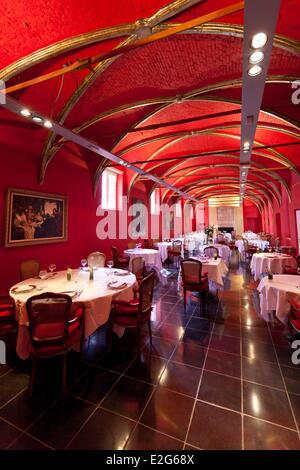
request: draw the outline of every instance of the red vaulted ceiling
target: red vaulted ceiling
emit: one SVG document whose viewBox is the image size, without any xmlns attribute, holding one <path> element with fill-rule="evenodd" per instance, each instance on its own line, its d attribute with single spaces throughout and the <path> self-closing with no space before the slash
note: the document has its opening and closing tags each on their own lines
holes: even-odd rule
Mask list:
<svg viewBox="0 0 300 470">
<path fill-rule="evenodd" d="M 80 70 L 12 94 L 25 104 L 89 138 L 115 153 L 203 200 L 210 194 L 226 193 L 239 194 L 239 161 L 241 104 L 243 11 L 219 19 L 214 22 L 134 50 L 97 66 L 96 73 Z M 1 0 L 0 77 L 10 84 L 18 83 L 59 68 L 78 59 L 108 51 L 127 41 L 133 41 L 137 32 L 145 24 L 157 31 L 161 24 L 170 25 L 180 23 L 235 3 L 230 0 L 179 0 L 172 2 L 161 0 L 53 0 L 42 2 L 35 0 Z M 270 145 L 300 141 L 299 108 L 291 102 L 291 81 L 300 78 L 300 0 L 282 0 L 280 13 L 254 145 Z M 79 149 L 46 131 L 2 110 L 0 114 L 0 142 L 3 150 L 21 149 L 24 155 L 29 150 L 28 141 L 34 137 L 37 164 L 40 181 L 47 177 L 47 169 L 53 158 L 66 157 L 71 164 L 78 164 L 78 159 L 91 170 L 96 185 L 106 162 L 89 152 Z M 281 200 L 280 183 L 285 184 L 287 191 L 291 171 L 300 172 L 300 165 L 296 146 L 254 150 L 246 191 L 253 201 Z M 126 186 L 130 188 L 139 180 L 134 172 L 126 172 Z M 167 191 L 163 191 L 166 200 L 172 194 Z M 255 171 L 268 168 L 267 172 Z"/>
</svg>

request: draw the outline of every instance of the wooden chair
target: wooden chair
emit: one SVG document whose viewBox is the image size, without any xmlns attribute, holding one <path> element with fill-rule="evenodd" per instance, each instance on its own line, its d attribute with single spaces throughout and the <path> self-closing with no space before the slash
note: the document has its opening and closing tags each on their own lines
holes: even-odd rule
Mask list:
<svg viewBox="0 0 300 470">
<path fill-rule="evenodd" d="M 111 246 L 112 255 L 114 264 L 114 268 L 124 269 L 128 268 L 129 264 L 129 258 L 127 257 L 122 258 L 119 256 L 119 252 L 117 248 L 115 246 Z"/>
<path fill-rule="evenodd" d="M 134 293 L 134 297 L 137 298 L 140 283 L 141 283 L 145 276 L 145 261 L 143 257 L 137 257 L 132 259 L 132 272 L 136 277 L 138 285 L 138 286 L 133 288 Z"/>
<path fill-rule="evenodd" d="M 112 309 L 109 321 L 108 330 L 108 337 L 109 349 L 111 349 L 112 337 L 112 329 L 114 324 L 127 328 L 136 329 L 137 333 L 137 343 L 139 356 L 141 351 L 140 340 L 141 326 L 148 323 L 148 327 L 151 346 L 152 344 L 151 317 L 154 282 L 154 273 L 151 273 L 141 281 L 139 288 L 139 299 L 133 299 L 129 302 L 125 301 L 114 301 L 112 305 Z"/>
<path fill-rule="evenodd" d="M 14 331 L 17 325 L 16 321 L 15 312 L 15 305 L 12 299 L 7 295 L 0 295 L 0 337 L 1 337 L 12 331 Z"/>
<path fill-rule="evenodd" d="M 87 257 L 88 265 L 88 266 L 94 268 L 100 268 L 105 266 L 106 257 L 105 254 L 102 253 L 98 251 L 90 253 Z"/>
<path fill-rule="evenodd" d="M 208 302 L 208 297 L 209 287 L 207 273 L 202 274 L 202 265 L 201 261 L 189 258 L 190 259 L 181 260 L 181 267 L 182 283 L 184 298 L 184 313 L 186 310 L 186 293 L 189 291 L 203 293 L 201 292 L 206 292 L 206 302 Z M 199 305 L 201 308 L 201 303 L 199 300 Z"/>
<path fill-rule="evenodd" d="M 26 304 L 29 320 L 30 350 L 30 355 L 32 359 L 32 368 L 29 388 L 32 395 L 36 372 L 37 359 L 47 358 L 59 355 L 63 355 L 63 391 L 66 392 L 67 382 L 67 354 L 73 345 L 80 343 L 82 346 L 84 327 L 84 307 L 78 307 L 75 312 L 75 316 L 71 314 L 72 300 L 69 295 L 53 293 L 45 293 L 28 298 Z"/>
<path fill-rule="evenodd" d="M 39 275 L 40 269 L 40 263 L 38 260 L 30 259 L 31 260 L 26 260 L 21 263 L 20 268 L 20 273 L 21 281 L 31 278 L 37 277 Z"/>
<path fill-rule="evenodd" d="M 178 269 L 179 266 L 179 264 L 178 262 L 181 256 L 182 250 L 182 242 L 179 240 L 174 240 L 171 247 L 168 247 L 168 257 L 174 260 L 175 260 L 175 265 Z"/>
<path fill-rule="evenodd" d="M 282 247 L 279 249 L 280 253 L 285 254 L 292 255 L 290 256 L 296 257 L 297 251 L 295 247 L 291 247 L 287 246 L 286 247 Z"/>
<path fill-rule="evenodd" d="M 203 251 L 205 256 L 209 257 L 210 258 L 219 257 L 219 251 L 217 247 L 213 246 L 207 246 L 209 247 L 205 247 Z"/>
<path fill-rule="evenodd" d="M 288 317 L 288 323 L 291 335 L 291 339 L 294 339 L 295 335 L 299 337 L 300 333 L 300 304 L 293 300 L 290 303 L 290 311 Z"/>
</svg>

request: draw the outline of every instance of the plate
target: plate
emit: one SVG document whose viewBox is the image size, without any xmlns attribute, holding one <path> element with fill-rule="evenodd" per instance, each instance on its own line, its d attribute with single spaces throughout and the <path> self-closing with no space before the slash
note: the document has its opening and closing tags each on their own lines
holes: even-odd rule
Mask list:
<svg viewBox="0 0 300 470">
<path fill-rule="evenodd" d="M 110 289 L 114 289 L 117 290 L 127 287 L 127 283 L 123 282 L 123 283 L 118 282 L 116 283 L 108 283 L 107 287 Z"/>
<path fill-rule="evenodd" d="M 76 296 L 77 296 L 78 292 L 76 291 L 62 291 L 64 292 L 60 292 L 60 294 L 65 294 L 71 297 L 72 298 Z"/>
<path fill-rule="evenodd" d="M 20 286 L 12 287 L 11 292 L 16 293 L 24 293 L 29 292 L 33 290 L 38 286 L 35 285 L 22 285 Z"/>
<path fill-rule="evenodd" d="M 131 271 L 114 271 L 114 275 L 119 276 L 126 276 L 132 273 L 129 272 Z"/>
</svg>

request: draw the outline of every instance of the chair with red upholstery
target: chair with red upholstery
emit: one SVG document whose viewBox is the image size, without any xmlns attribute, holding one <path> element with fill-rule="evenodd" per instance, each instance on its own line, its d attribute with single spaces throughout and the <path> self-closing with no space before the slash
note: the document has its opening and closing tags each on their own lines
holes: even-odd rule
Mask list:
<svg viewBox="0 0 300 470">
<path fill-rule="evenodd" d="M 0 337 L 1 337 L 8 333 L 12 331 L 16 328 L 15 307 L 13 300 L 8 296 L 10 295 L 0 295 Z"/>
<path fill-rule="evenodd" d="M 181 267 L 182 283 L 184 298 L 184 311 L 186 311 L 186 295 L 187 291 L 196 292 L 200 293 L 205 292 L 206 294 L 206 303 L 208 300 L 208 293 L 209 289 L 207 273 L 202 274 L 202 265 L 201 261 L 189 258 L 190 259 L 181 260 Z M 199 304 L 200 307 L 200 301 Z"/>
<path fill-rule="evenodd" d="M 147 323 L 148 325 L 151 346 L 152 344 L 151 317 L 154 282 L 155 277 L 153 272 L 141 281 L 139 288 L 139 298 L 128 301 L 114 301 L 112 305 L 112 309 L 109 321 L 108 329 L 109 343 L 109 348 L 110 350 L 112 339 L 112 329 L 115 324 L 125 328 L 137 329 L 137 337 L 138 349 L 139 355 L 141 350 L 140 343 L 140 334 L 142 325 Z"/>
<path fill-rule="evenodd" d="M 114 264 L 114 268 L 124 269 L 128 268 L 129 264 L 129 258 L 127 257 L 122 258 L 119 256 L 119 252 L 117 248 L 115 246 L 111 246 L 112 255 Z"/>
<path fill-rule="evenodd" d="M 300 304 L 293 300 L 291 300 L 290 304 L 291 306 L 288 318 L 288 322 L 292 339 L 294 338 L 292 337 L 299 335 L 300 333 Z"/>
<path fill-rule="evenodd" d="M 171 247 L 168 247 L 168 257 L 174 260 L 175 260 L 175 266 L 178 267 L 179 267 L 178 260 L 180 259 L 182 251 L 182 241 L 178 240 L 174 240 Z"/>
<path fill-rule="evenodd" d="M 145 275 L 145 262 L 144 258 L 139 256 L 140 257 L 133 258 L 132 261 L 132 272 L 136 277 L 136 281 L 137 279 L 138 286 L 134 287 L 133 286 L 134 295 L 135 299 L 137 297 L 139 290 L 139 286 L 143 279 L 144 279 Z"/>
<path fill-rule="evenodd" d="M 289 266 L 285 266 L 284 270 L 284 274 L 288 274 L 295 275 L 299 274 L 300 276 L 300 256 L 299 254 L 296 258 L 296 260 L 297 266 L 295 267 Z"/>
<path fill-rule="evenodd" d="M 281 246 L 279 250 L 280 253 L 285 254 L 292 255 L 290 256 L 296 257 L 297 251 L 295 247 L 287 246 Z"/>
<path fill-rule="evenodd" d="M 63 355 L 63 391 L 66 392 L 67 380 L 67 354 L 73 346 L 79 343 L 82 346 L 84 328 L 84 307 L 77 307 L 76 312 L 71 312 L 72 301 L 71 297 L 65 294 L 48 293 L 44 293 L 29 298 L 26 303 L 29 321 L 30 347 L 30 355 L 32 359 L 32 369 L 30 381 L 30 393 L 32 393 L 36 370 L 37 359 L 43 358 L 47 358 L 59 355 Z"/>
</svg>

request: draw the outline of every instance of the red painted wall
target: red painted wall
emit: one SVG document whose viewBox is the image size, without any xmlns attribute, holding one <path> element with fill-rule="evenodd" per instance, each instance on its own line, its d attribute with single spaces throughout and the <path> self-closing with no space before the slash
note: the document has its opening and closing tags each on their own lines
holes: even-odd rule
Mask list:
<svg viewBox="0 0 300 470">
<path fill-rule="evenodd" d="M 262 231 L 262 218 L 260 213 L 257 207 L 256 206 L 252 204 L 244 203 L 243 209 L 244 225 L 244 229 L 245 231 L 250 230 L 256 233 Z"/>
</svg>

